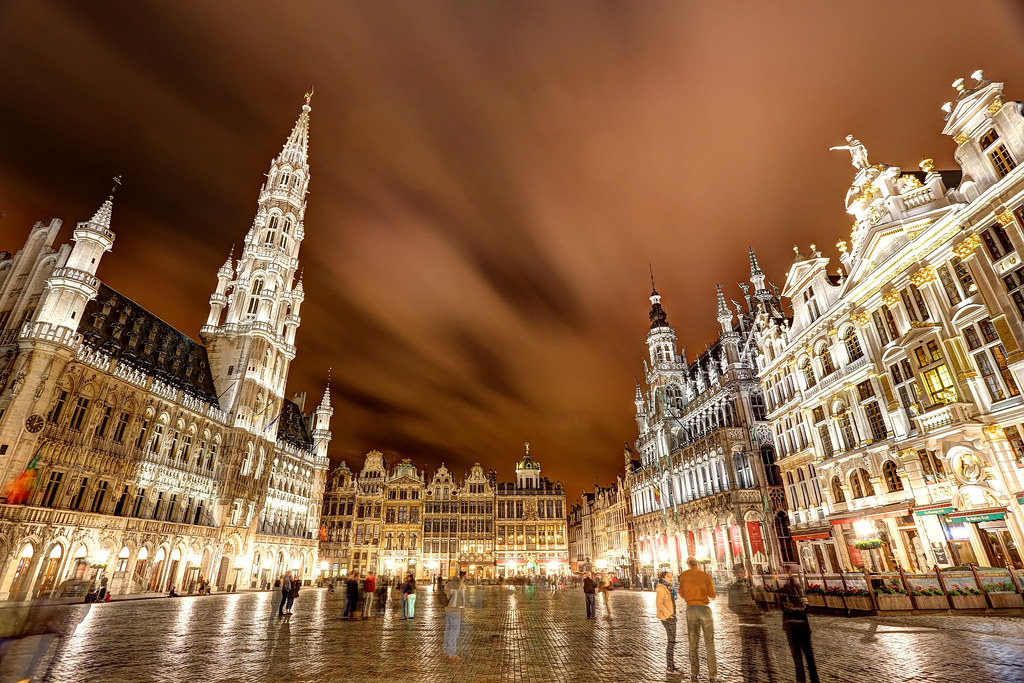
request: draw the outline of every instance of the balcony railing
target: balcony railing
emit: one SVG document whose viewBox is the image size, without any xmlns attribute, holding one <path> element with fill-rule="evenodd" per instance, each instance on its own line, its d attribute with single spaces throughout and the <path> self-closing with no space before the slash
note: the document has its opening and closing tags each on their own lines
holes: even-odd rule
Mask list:
<svg viewBox="0 0 1024 683">
<path fill-rule="evenodd" d="M 916 417 L 920 431 L 925 434 L 942 430 L 950 426 L 971 421 L 970 414 L 971 404 L 961 403 L 952 403 L 931 409 L 921 414 Z"/>
</svg>

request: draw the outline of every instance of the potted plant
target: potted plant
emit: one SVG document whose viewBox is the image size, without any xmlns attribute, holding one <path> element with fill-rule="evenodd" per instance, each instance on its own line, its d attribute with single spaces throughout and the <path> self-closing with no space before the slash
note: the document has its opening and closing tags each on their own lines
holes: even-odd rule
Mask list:
<svg viewBox="0 0 1024 683">
<path fill-rule="evenodd" d="M 824 607 L 825 605 L 825 591 L 822 585 L 816 584 L 808 584 L 806 591 L 807 598 L 809 606 Z"/>
<path fill-rule="evenodd" d="M 871 538 L 869 539 L 859 539 L 854 542 L 854 546 L 859 550 L 870 550 L 879 548 L 883 544 L 880 538 Z"/>
<path fill-rule="evenodd" d="M 850 610 L 867 611 L 872 611 L 873 607 L 869 593 L 866 589 L 856 588 L 848 588 L 843 594 L 846 605 Z"/>
<path fill-rule="evenodd" d="M 918 609 L 927 610 L 949 610 L 949 603 L 945 595 L 940 589 L 924 587 L 926 588 L 914 588 L 912 591 Z"/>
<path fill-rule="evenodd" d="M 875 595 L 879 610 L 911 610 L 913 606 L 910 599 L 902 585 L 896 582 L 882 584 L 875 589 Z"/>
<path fill-rule="evenodd" d="M 837 609 L 845 609 L 846 606 L 843 597 L 844 591 L 842 587 L 827 587 L 824 593 L 825 601 L 825 605 L 830 608 Z"/>
<path fill-rule="evenodd" d="M 1002 582 L 983 584 L 983 587 L 988 596 L 991 603 L 994 608 L 1020 608 L 1024 607 L 1024 598 L 1017 592 L 1016 587 L 1012 582 L 1006 581 Z"/>
<path fill-rule="evenodd" d="M 954 609 L 985 609 L 987 606 L 983 592 L 979 588 L 967 586 L 955 585 L 948 589 L 948 593 L 951 597 Z"/>
</svg>

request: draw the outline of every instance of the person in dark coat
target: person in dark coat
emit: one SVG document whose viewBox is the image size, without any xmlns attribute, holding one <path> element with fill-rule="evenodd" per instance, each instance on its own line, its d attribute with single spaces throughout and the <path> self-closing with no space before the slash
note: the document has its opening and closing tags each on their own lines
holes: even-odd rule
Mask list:
<svg viewBox="0 0 1024 683">
<path fill-rule="evenodd" d="M 753 597 L 750 580 L 744 564 L 740 563 L 733 566 L 735 580 L 728 588 L 728 609 L 737 615 L 741 642 L 741 661 L 744 679 L 748 683 L 759 683 L 763 681 L 774 683 L 774 672 L 767 640 L 767 634 L 762 612 Z M 759 661 L 763 666 L 765 679 L 759 672 Z"/>
<path fill-rule="evenodd" d="M 281 600 L 279 606 L 279 616 L 285 616 L 286 614 L 285 609 L 291 593 L 291 583 L 290 572 L 284 575 L 280 581 L 281 593 Z"/>
<path fill-rule="evenodd" d="M 782 612 L 782 624 L 788 640 L 795 667 L 797 683 L 806 683 L 809 677 L 810 683 L 819 683 L 812 647 L 810 626 L 806 610 L 807 602 L 804 590 L 798 579 L 799 566 L 787 566 L 788 581 L 778 592 L 779 605 Z M 806 656 L 807 670 L 805 675 L 804 659 Z"/>
<path fill-rule="evenodd" d="M 359 582 L 357 572 L 350 572 L 346 581 L 346 601 L 342 619 L 354 620 L 354 616 L 358 605 L 359 597 Z"/>
<path fill-rule="evenodd" d="M 596 619 L 596 593 L 597 583 L 594 581 L 592 573 L 588 571 L 583 582 L 583 590 L 586 602 L 586 611 L 587 619 Z"/>
</svg>

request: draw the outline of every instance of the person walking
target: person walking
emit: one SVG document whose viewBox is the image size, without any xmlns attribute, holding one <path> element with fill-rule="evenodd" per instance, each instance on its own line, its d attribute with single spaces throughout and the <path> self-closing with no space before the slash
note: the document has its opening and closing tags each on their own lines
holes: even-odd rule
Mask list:
<svg viewBox="0 0 1024 683">
<path fill-rule="evenodd" d="M 779 605 L 782 612 L 782 625 L 787 638 L 794 663 L 797 683 L 806 683 L 809 677 L 810 683 L 819 683 L 811 640 L 811 633 L 806 609 L 807 603 L 805 592 L 798 579 L 799 566 L 787 565 L 788 581 L 778 592 Z M 804 657 L 806 657 L 807 665 L 805 675 Z"/>
<path fill-rule="evenodd" d="M 281 594 L 281 600 L 279 606 L 279 616 L 285 616 L 285 608 L 291 592 L 291 584 L 290 573 L 286 573 L 280 580 Z"/>
<path fill-rule="evenodd" d="M 444 608 L 445 612 L 445 629 L 443 651 L 445 657 L 449 662 L 460 658 L 457 653 L 457 643 L 461 630 L 463 612 L 465 600 L 465 581 L 466 571 L 461 571 L 458 578 L 452 577 L 443 587 L 444 596 L 447 601 Z"/>
<path fill-rule="evenodd" d="M 774 672 L 768 645 L 762 611 L 753 597 L 750 581 L 745 567 L 741 562 L 733 566 L 735 581 L 729 586 L 728 597 L 728 609 L 738 616 L 741 644 L 741 661 L 744 679 L 748 683 L 759 683 L 765 680 L 769 683 L 774 683 Z M 765 678 L 759 673 L 759 661 L 763 666 Z"/>
<path fill-rule="evenodd" d="M 415 580 L 412 574 L 408 574 L 405 581 L 402 585 L 403 613 L 403 619 L 414 619 L 415 615 L 416 587 Z"/>
<path fill-rule="evenodd" d="M 673 577 L 670 571 L 662 571 L 656 589 L 656 615 L 665 628 L 667 640 L 666 647 L 666 672 L 675 673 L 679 671 L 674 665 L 674 653 L 677 637 L 677 622 L 675 602 L 677 592 L 672 584 Z"/>
<path fill-rule="evenodd" d="M 700 665 L 699 654 L 699 643 L 703 632 L 709 677 L 711 683 L 715 683 L 717 675 L 717 664 L 714 645 L 714 626 L 713 617 L 709 604 L 710 600 L 717 597 L 710 576 L 700 568 L 697 559 L 691 556 L 687 560 L 688 570 L 683 572 L 680 577 L 680 592 L 687 605 L 686 614 L 687 634 L 688 638 L 691 681 L 698 681 Z"/>
<path fill-rule="evenodd" d="M 373 571 L 369 571 L 363 580 L 362 617 L 363 620 L 369 620 L 371 617 L 371 609 L 376 586 L 375 576 Z"/>
<path fill-rule="evenodd" d="M 586 619 L 596 619 L 596 597 L 595 593 L 597 585 L 593 578 L 592 572 L 587 571 L 583 583 L 583 590 L 586 602 Z"/>
<path fill-rule="evenodd" d="M 601 572 L 597 590 L 601 594 L 604 612 L 604 620 L 609 621 L 613 619 L 610 604 L 610 594 L 612 590 L 611 582 L 606 572 Z"/>
<path fill-rule="evenodd" d="M 295 599 L 299 596 L 299 592 L 301 584 L 301 579 L 297 578 L 291 581 L 291 586 L 288 595 L 285 612 L 288 616 L 293 613 L 293 606 Z"/>
<path fill-rule="evenodd" d="M 354 620 L 354 617 L 358 601 L 359 585 L 357 573 L 353 571 L 347 575 L 346 584 L 346 601 L 343 613 L 343 619 Z"/>
</svg>

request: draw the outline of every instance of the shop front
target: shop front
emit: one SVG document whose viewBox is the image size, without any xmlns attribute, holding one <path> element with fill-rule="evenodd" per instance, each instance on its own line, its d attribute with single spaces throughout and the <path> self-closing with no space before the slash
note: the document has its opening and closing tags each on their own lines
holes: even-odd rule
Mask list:
<svg viewBox="0 0 1024 683">
<path fill-rule="evenodd" d="M 991 508 L 951 512 L 946 515 L 949 525 L 958 539 L 950 542 L 956 550 L 958 564 L 974 563 L 985 566 L 1019 569 L 1024 568 L 1019 548 L 1008 526 L 1006 506 Z"/>
</svg>

